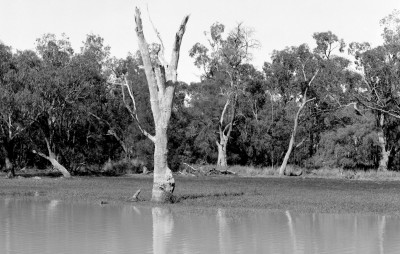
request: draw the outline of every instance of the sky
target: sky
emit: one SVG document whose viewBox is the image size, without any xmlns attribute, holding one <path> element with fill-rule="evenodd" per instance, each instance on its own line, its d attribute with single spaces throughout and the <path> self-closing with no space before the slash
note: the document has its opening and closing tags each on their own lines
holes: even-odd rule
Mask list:
<svg viewBox="0 0 400 254">
<path fill-rule="evenodd" d="M 194 65 L 188 53 L 191 47 L 198 41 L 207 46 L 207 40 L 204 34 L 214 22 L 224 23 L 227 32 L 240 22 L 254 29 L 254 36 L 261 44 L 261 48 L 253 51 L 253 59 L 251 63 L 261 70 L 264 62 L 269 61 L 273 50 L 281 50 L 288 46 L 297 46 L 303 43 L 307 43 L 314 48 L 313 33 L 318 32 L 331 31 L 349 43 L 354 41 L 361 42 L 367 41 L 376 46 L 382 43 L 379 21 L 396 9 L 400 9 L 400 0 L 394 0 L 246 0 L 203 0 L 199 1 L 185 0 L 24 0 L 0 0 L 0 41 L 16 50 L 34 49 L 36 40 L 46 33 L 53 33 L 59 36 L 64 33 L 68 36 L 76 52 L 80 49 L 87 34 L 97 34 L 104 38 L 105 44 L 111 46 L 111 54 L 120 58 L 126 57 L 129 52 L 136 52 L 138 48 L 134 26 L 134 9 L 137 5 L 141 10 L 146 38 L 149 43 L 158 42 L 149 19 L 149 14 L 155 26 L 162 36 L 166 49 L 166 58 L 170 55 L 173 39 L 185 14 L 191 14 L 183 40 L 178 72 L 178 79 L 188 82 L 198 82 L 201 72 Z"/>
</svg>

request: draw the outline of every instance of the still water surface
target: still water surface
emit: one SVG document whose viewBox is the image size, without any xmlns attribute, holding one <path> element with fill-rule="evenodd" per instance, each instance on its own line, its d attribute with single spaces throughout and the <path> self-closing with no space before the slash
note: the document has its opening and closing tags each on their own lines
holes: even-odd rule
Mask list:
<svg viewBox="0 0 400 254">
<path fill-rule="evenodd" d="M 0 253 L 38 253 L 42 254 L 69 253 L 154 253 L 158 254 L 167 253 L 305 253 L 400 253 L 400 218 L 394 217 L 369 215 L 303 214 L 291 212 L 247 212 L 221 209 L 202 212 L 192 212 L 174 211 L 164 207 L 152 208 L 140 208 L 133 206 L 105 206 L 78 203 L 74 204 L 56 201 L 44 202 L 9 199 L 0 199 Z"/>
</svg>

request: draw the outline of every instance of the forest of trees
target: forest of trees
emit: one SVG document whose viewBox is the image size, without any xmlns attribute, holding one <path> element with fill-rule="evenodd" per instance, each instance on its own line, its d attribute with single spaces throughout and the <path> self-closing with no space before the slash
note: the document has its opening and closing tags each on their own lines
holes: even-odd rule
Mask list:
<svg viewBox="0 0 400 254">
<path fill-rule="evenodd" d="M 400 170 L 400 127 L 400 11 L 395 11 L 381 20 L 383 44 L 372 48 L 368 42 L 347 42 L 330 31 L 314 33 L 315 47 L 306 44 L 296 45 L 273 51 L 271 59 L 265 62 L 261 71 L 251 64 L 253 49 L 260 47 L 253 30 L 240 23 L 230 31 L 225 31 L 225 25 L 218 23 L 212 24 L 206 34 L 209 44 L 195 43 L 189 52 L 194 64 L 202 71 L 201 82 L 188 84 L 181 82 L 175 87 L 175 97 L 168 129 L 168 164 L 172 171 L 179 171 L 183 164 L 212 164 L 224 167 L 228 165 L 275 166 L 283 175 L 287 164 L 310 168 L 324 168 Z M 10 45 L 0 44 L 0 166 L 11 178 L 19 169 L 33 167 L 41 169 L 52 165 L 64 175 L 101 172 L 107 163 L 130 163 L 153 168 L 154 145 L 150 138 L 156 133 L 151 107 L 150 95 L 142 56 L 138 51 L 123 59 L 112 57 L 101 36 L 89 34 L 78 52 L 74 51 L 67 37 L 47 34 L 36 40 L 36 51 L 13 51 Z M 150 52 L 159 52 L 159 44 L 150 44 Z"/>
</svg>

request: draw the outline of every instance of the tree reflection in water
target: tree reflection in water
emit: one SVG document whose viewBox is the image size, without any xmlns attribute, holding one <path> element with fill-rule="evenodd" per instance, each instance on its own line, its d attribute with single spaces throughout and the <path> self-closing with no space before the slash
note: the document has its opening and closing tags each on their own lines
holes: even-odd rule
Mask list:
<svg viewBox="0 0 400 254">
<path fill-rule="evenodd" d="M 153 254 L 162 254 L 171 253 L 168 248 L 173 244 L 171 240 L 174 227 L 174 220 L 173 215 L 170 209 L 168 208 L 156 207 L 152 207 L 153 230 Z"/>
<path fill-rule="evenodd" d="M 316 253 L 400 253 L 400 222 L 399 217 L 370 215 L 340 214 L 309 214 L 293 212 L 246 211 L 230 209 L 214 209 L 182 210 L 165 207 L 156 207 L 150 208 L 130 206 L 121 206 L 66 203 L 61 201 L 39 202 L 9 198 L 0 200 L 0 253 L 81 253 L 153 253 L 157 254 L 172 253 Z"/>
</svg>

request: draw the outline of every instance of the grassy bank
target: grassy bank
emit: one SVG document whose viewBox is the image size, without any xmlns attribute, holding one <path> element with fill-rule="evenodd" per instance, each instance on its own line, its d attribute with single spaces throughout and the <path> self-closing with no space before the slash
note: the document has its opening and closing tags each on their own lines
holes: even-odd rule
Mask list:
<svg viewBox="0 0 400 254">
<path fill-rule="evenodd" d="M 288 210 L 303 212 L 356 213 L 370 213 L 400 215 L 400 181 L 365 181 L 342 179 L 332 179 L 297 177 L 266 177 L 262 178 L 256 177 L 186 177 L 176 176 L 177 188 L 175 192 L 176 203 L 168 206 L 184 209 L 214 207 L 255 209 Z M 138 175 L 130 177 L 75 177 L 71 179 L 55 178 L 44 178 L 38 179 L 32 178 L 10 179 L 0 178 L 0 198 L 7 197 L 24 198 L 42 200 L 62 200 L 68 202 L 84 202 L 116 204 L 131 204 L 126 200 L 134 194 L 139 188 L 143 191 L 140 196 L 143 200 L 134 205 L 149 206 L 155 205 L 150 202 L 152 182 L 152 177 Z"/>
<path fill-rule="evenodd" d="M 400 181 L 400 172 L 392 171 L 388 171 L 384 172 L 375 170 L 345 170 L 338 168 L 307 169 L 294 166 L 288 165 L 286 169 L 287 174 L 293 173 L 297 175 L 301 173 L 303 177 L 307 177 L 311 178 L 314 177 L 325 178 L 344 179 L 367 180 L 384 180 L 389 181 L 396 180 Z M 227 169 L 233 172 L 240 176 L 251 177 L 261 177 L 278 176 L 279 167 L 267 167 L 259 168 L 248 166 L 232 166 Z"/>
</svg>

